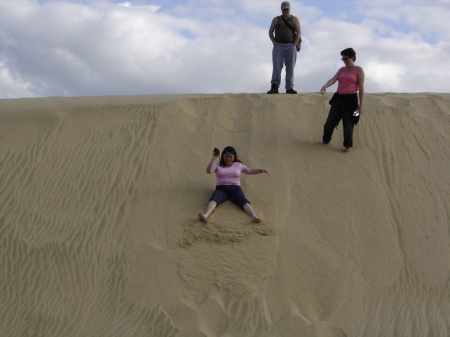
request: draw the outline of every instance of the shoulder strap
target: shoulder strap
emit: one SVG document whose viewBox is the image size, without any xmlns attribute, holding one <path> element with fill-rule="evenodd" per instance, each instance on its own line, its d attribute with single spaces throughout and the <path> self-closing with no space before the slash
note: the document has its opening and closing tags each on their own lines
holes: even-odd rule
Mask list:
<svg viewBox="0 0 450 337">
<path fill-rule="evenodd" d="M 293 29 L 282 15 L 279 17 L 281 17 L 287 26 L 291 29 L 295 36 L 296 33 L 294 29 L 294 27 Z"/>
</svg>

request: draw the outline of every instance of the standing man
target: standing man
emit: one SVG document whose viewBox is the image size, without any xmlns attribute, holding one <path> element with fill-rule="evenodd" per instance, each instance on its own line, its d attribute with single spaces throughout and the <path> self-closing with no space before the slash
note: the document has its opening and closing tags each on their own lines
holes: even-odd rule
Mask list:
<svg viewBox="0 0 450 337">
<path fill-rule="evenodd" d="M 271 84 L 271 89 L 266 93 L 271 94 L 279 94 L 278 88 L 281 82 L 281 73 L 284 62 L 286 67 L 286 82 L 285 86 L 287 94 L 297 94 L 297 92 L 293 89 L 294 71 L 297 55 L 296 46 L 301 37 L 300 23 L 298 18 L 290 14 L 290 3 L 284 0 L 281 4 L 282 15 L 274 18 L 269 29 L 269 36 L 273 44 L 272 58 L 273 62 L 273 70 Z M 293 30 L 297 33 L 295 35 Z"/>
</svg>

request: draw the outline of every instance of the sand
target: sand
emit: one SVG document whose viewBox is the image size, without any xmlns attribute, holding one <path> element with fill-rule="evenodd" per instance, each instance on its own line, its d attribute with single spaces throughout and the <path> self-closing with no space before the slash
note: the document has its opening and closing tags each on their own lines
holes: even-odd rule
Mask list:
<svg viewBox="0 0 450 337">
<path fill-rule="evenodd" d="M 213 95 L 167 95 L 21 99 L 0 100 L 0 336 L 93 336 L 267 337 L 290 336 L 450 336 L 450 94 L 367 94 L 365 112 L 355 129 L 355 147 L 348 153 L 342 153 L 342 125 L 327 146 L 320 143 L 331 95 L 310 94 L 295 95 L 235 94 Z M 247 167 L 268 169 L 272 173 L 242 177 L 242 188 L 262 222 L 258 224 L 229 201 L 219 206 L 205 224 L 197 219 L 197 213 L 204 210 L 215 185 L 215 176 L 204 173 L 214 147 L 234 146 Z"/>
</svg>

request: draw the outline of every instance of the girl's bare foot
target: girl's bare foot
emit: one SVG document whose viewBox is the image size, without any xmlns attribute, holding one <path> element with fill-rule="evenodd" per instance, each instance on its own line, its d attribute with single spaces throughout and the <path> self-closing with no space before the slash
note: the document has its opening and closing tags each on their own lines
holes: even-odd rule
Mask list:
<svg viewBox="0 0 450 337">
<path fill-rule="evenodd" d="M 349 152 L 351 149 L 351 147 L 345 147 L 344 152 Z"/>
<path fill-rule="evenodd" d="M 261 221 L 261 219 L 259 217 L 255 216 L 254 219 L 254 221 L 260 223 Z"/>
<path fill-rule="evenodd" d="M 204 214 L 202 213 L 198 213 L 198 215 L 199 219 L 203 222 L 206 222 L 206 218 Z"/>
</svg>

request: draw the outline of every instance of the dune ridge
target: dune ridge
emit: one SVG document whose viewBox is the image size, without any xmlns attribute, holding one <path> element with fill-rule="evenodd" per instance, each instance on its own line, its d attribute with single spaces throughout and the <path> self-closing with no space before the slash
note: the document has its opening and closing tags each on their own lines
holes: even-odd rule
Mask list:
<svg viewBox="0 0 450 337">
<path fill-rule="evenodd" d="M 291 95 L 235 94 L 211 95 L 168 95 L 19 99 L 1 100 L 0 111 L 0 269 L 0 336 L 216 336 L 220 337 L 249 336 L 448 336 L 450 332 L 450 227 L 450 94 L 367 94 L 366 110 L 355 130 L 355 145 L 350 153 L 342 153 L 342 129 L 340 125 L 329 145 L 319 143 L 331 95 L 309 94 Z M 214 176 L 204 173 L 214 147 L 234 146 L 243 162 L 251 168 L 267 168 L 272 175 L 243 176 L 242 187 L 263 222 L 257 225 L 242 211 L 228 201 L 217 208 L 207 223 L 200 222 L 195 215 L 204 209 L 214 187 Z"/>
</svg>

